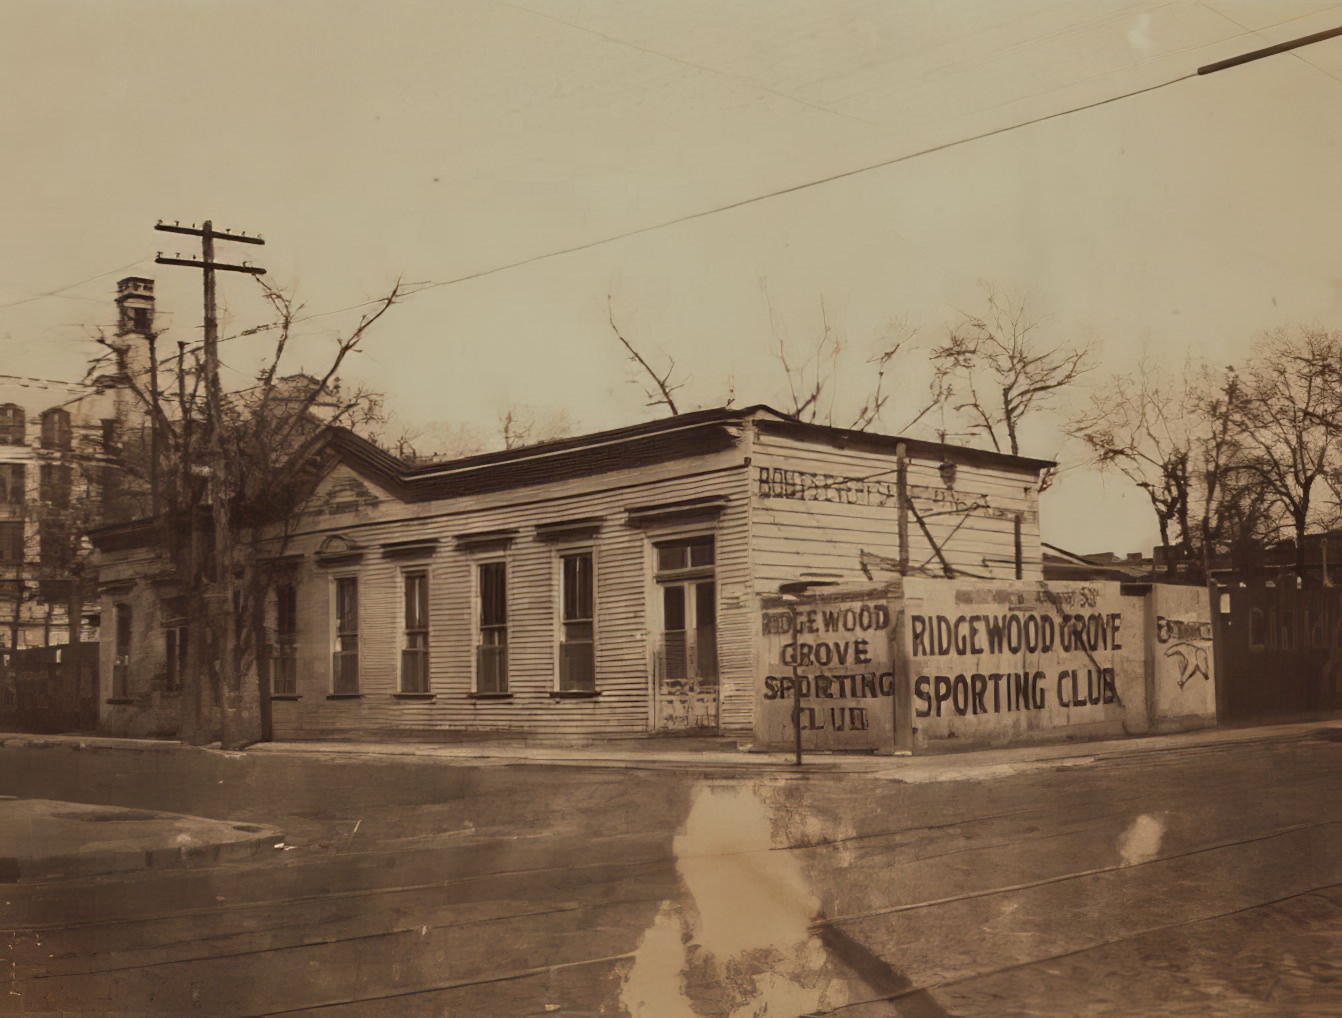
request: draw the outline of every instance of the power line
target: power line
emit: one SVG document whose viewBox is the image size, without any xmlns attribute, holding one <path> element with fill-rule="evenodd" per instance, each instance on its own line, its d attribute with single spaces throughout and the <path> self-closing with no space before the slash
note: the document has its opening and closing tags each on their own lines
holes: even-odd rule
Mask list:
<svg viewBox="0 0 1342 1018">
<path fill-rule="evenodd" d="M 147 261 L 147 257 L 142 257 L 133 262 L 121 267 L 108 270 L 82 280 L 48 291 L 36 294 L 14 301 L 0 305 L 0 310 L 14 307 L 34 301 L 51 297 L 66 296 L 64 291 L 70 290 L 106 276 L 129 270 Z M 70 298 L 72 299 L 96 300 L 93 298 L 80 298 Z"/>
<path fill-rule="evenodd" d="M 877 162 L 630 230 L 445 280 L 428 283 L 417 292 L 474 280 L 557 257 L 580 252 L 751 205 L 818 187 L 954 148 L 1152 92 L 1201 76 L 1342 35 L 1342 26 L 1199 67 L 1194 71 L 1160 82 L 1103 99 L 1017 122 L 1008 125 Z"/>
<path fill-rule="evenodd" d="M 467 282 L 561 256 L 577 253 L 645 234 L 796 193 L 893 166 L 908 161 L 1099 107 L 1171 86 L 1198 76 L 1198 72 L 1191 72 L 1158 83 L 1085 104 L 1044 115 L 851 169 L 634 229 L 445 280 L 427 283 L 416 292 Z"/>
</svg>

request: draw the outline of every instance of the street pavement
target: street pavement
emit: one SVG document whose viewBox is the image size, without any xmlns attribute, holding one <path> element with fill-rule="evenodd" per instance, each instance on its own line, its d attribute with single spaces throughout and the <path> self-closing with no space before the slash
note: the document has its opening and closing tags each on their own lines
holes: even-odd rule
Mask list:
<svg viewBox="0 0 1342 1018">
<path fill-rule="evenodd" d="M 269 744 L 239 754 L 127 740 L 0 736 L 0 794 L 155 814 L 186 813 L 241 834 L 282 835 L 280 848 L 171 868 L 148 866 L 111 874 L 22 874 L 3 890 L 9 974 L 0 1014 L 163 1015 L 620 1015 L 770 1018 L 780 1015 L 1342 1015 L 1341 723 L 1314 722 L 1106 743 L 1068 744 L 915 758 L 810 757 L 797 769 L 787 756 L 744 752 L 728 741 L 550 746 L 507 739 L 448 745 Z"/>
<path fill-rule="evenodd" d="M 283 848 L 282 831 L 266 825 L 222 821 L 174 813 L 27 798 L 0 799 L 0 882 L 47 880 L 123 872 L 132 870 L 212 865 L 226 860 L 245 859 Z"/>
</svg>

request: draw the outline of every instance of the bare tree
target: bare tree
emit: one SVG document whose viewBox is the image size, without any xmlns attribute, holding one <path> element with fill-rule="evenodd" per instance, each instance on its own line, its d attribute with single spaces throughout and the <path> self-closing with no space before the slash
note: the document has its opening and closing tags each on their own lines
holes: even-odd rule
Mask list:
<svg viewBox="0 0 1342 1018">
<path fill-rule="evenodd" d="M 573 422 L 566 410 L 540 411 L 532 407 L 513 405 L 505 409 L 499 416 L 499 431 L 504 449 L 513 449 L 570 436 L 573 431 Z"/>
<path fill-rule="evenodd" d="M 648 398 L 647 407 L 665 406 L 671 415 L 678 415 L 679 411 L 674 398 L 674 393 L 683 387 L 683 383 L 672 382 L 676 366 L 674 359 L 668 356 L 668 366 L 664 372 L 659 373 L 621 332 L 614 319 L 613 306 L 613 298 L 608 294 L 608 319 L 611 329 L 630 357 L 642 370 L 651 382 L 651 387 L 645 387 L 645 394 Z"/>
<path fill-rule="evenodd" d="M 259 738 L 267 699 L 259 686 L 258 655 L 264 643 L 263 603 L 273 581 L 254 541 L 259 526 L 277 523 L 284 532 L 313 489 L 314 474 L 305 452 L 332 425 L 364 430 L 381 420 L 381 398 L 362 387 L 346 390 L 338 374 L 381 317 L 404 296 L 400 283 L 375 302 L 346 335 L 338 337 L 320 372 L 288 371 L 286 354 L 302 309 L 288 294 L 261 281 L 264 295 L 275 311 L 275 339 L 251 385 L 224 392 L 217 377 L 210 378 L 198 357 L 179 357 L 177 413 L 153 402 L 143 380 L 127 374 L 127 386 L 161 432 L 163 464 L 151 476 L 143 448 L 122 448 L 118 466 L 144 490 L 150 476 L 159 478 L 165 553 L 183 597 L 190 637 L 181 736 L 191 742 L 221 741 L 226 747 L 241 747 Z"/>
<path fill-rule="evenodd" d="M 1157 519 L 1168 572 L 1175 573 L 1181 566 L 1204 578 L 1209 573 L 1214 555 L 1258 530 L 1261 516 L 1252 511 L 1257 502 L 1253 480 L 1242 468 L 1243 450 L 1238 434 L 1237 413 L 1243 393 L 1234 371 L 1219 372 L 1186 359 L 1180 371 L 1167 370 L 1147 348 L 1132 373 L 1112 375 L 1092 390 L 1089 405 L 1066 425 L 1068 433 L 1086 444 L 1100 470 L 1116 470 L 1146 494 Z"/>
<path fill-rule="evenodd" d="M 1089 406 L 1068 423 L 1066 431 L 1086 444 L 1100 470 L 1116 470 L 1146 494 L 1155 513 L 1169 571 L 1174 573 L 1177 560 L 1190 558 L 1194 539 L 1189 527 L 1193 479 L 1192 463 L 1202 421 L 1197 411 L 1192 364 L 1186 363 L 1181 374 L 1170 374 L 1157 364 L 1148 349 L 1144 351 L 1134 373 L 1115 374 L 1091 391 Z"/>
<path fill-rule="evenodd" d="M 935 392 L 954 411 L 963 415 L 971 432 L 985 437 L 996 451 L 1020 455 L 1020 425 L 1027 416 L 1048 406 L 1066 388 L 1073 385 L 1093 367 L 1094 353 L 1091 343 L 1045 346 L 1040 333 L 1048 317 L 1033 313 L 1024 297 L 1006 297 L 988 285 L 985 315 L 965 314 L 951 332 L 946 344 L 933 350 L 930 357 L 936 368 Z"/>
<path fill-rule="evenodd" d="M 918 331 L 905 320 L 890 320 L 875 345 L 875 351 L 867 360 L 862 376 L 865 388 L 861 402 L 850 415 L 840 414 L 840 387 L 844 354 L 852 347 L 840 323 L 834 321 L 825 296 L 820 297 L 820 337 L 807 347 L 808 354 L 798 362 L 789 353 L 786 331 L 779 322 L 766 283 L 762 283 L 771 329 L 776 342 L 775 358 L 782 369 L 788 388 L 787 412 L 798 420 L 861 431 L 879 428 L 891 397 L 886 384 L 898 356 L 910 346 Z M 912 428 L 938 405 L 939 397 L 935 394 L 896 430 L 902 432 Z"/>
<path fill-rule="evenodd" d="M 1335 523 L 1338 506 L 1323 504 L 1318 492 L 1339 467 L 1333 444 L 1342 428 L 1342 336 L 1317 329 L 1301 328 L 1293 333 L 1282 329 L 1268 334 L 1238 374 L 1235 399 L 1227 407 L 1239 446 L 1235 463 L 1238 473 L 1260 492 L 1262 510 L 1278 516 L 1277 530 L 1288 532 L 1295 541 L 1297 574 L 1303 575 L 1305 564 L 1304 538 L 1311 526 Z"/>
</svg>

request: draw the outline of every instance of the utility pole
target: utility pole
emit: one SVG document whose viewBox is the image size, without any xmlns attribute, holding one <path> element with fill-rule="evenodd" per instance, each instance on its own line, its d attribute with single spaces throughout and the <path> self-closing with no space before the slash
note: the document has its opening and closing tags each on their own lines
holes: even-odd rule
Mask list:
<svg viewBox="0 0 1342 1018">
<path fill-rule="evenodd" d="M 157 523 L 160 511 L 160 480 L 159 476 L 160 458 L 160 444 L 159 417 L 161 408 L 158 380 L 158 364 L 156 348 L 157 332 L 150 328 L 147 338 L 150 366 L 151 433 L 150 491 L 151 501 L 151 514 Z"/>
<path fill-rule="evenodd" d="M 200 227 L 182 227 L 177 221 L 170 225 L 160 220 L 154 228 L 159 231 L 201 237 L 202 258 L 167 258 L 160 252 L 154 261 L 159 264 L 182 266 L 199 269 L 203 272 L 204 319 L 204 337 L 207 413 L 212 419 L 218 411 L 221 396 L 218 373 L 218 345 L 215 288 L 215 271 L 230 271 L 263 276 L 267 270 L 244 263 L 240 265 L 222 263 L 214 261 L 214 243 L 215 239 L 257 245 L 264 245 L 262 237 L 213 229 L 212 222 L 207 220 Z"/>
<path fill-rule="evenodd" d="M 227 595 L 232 578 L 229 535 L 229 496 L 224 483 L 227 466 L 223 442 L 223 411 L 219 369 L 215 271 L 239 272 L 259 276 L 266 270 L 247 264 L 231 264 L 214 261 L 214 242 L 218 240 L 257 245 L 265 244 L 261 237 L 215 229 L 207 219 L 200 228 L 158 221 L 155 230 L 201 238 L 201 258 L 169 258 L 159 252 L 155 263 L 199 269 L 203 273 L 204 343 L 208 448 L 208 501 L 213 519 L 215 575 L 205 578 L 217 601 L 205 611 L 190 611 L 192 623 L 206 622 L 205 626 L 192 624 L 188 646 L 189 670 L 193 681 L 196 719 L 201 718 L 200 662 L 215 659 L 224 673 L 219 676 L 219 687 L 223 746 L 230 748 L 231 686 L 241 690 L 241 676 L 233 676 L 236 615 Z M 202 655 L 202 631 L 210 626 L 206 620 L 219 619 L 223 634 L 222 645 L 209 655 Z M 195 505 L 186 504 L 187 520 L 193 551 L 196 546 L 196 522 Z M 202 587 L 194 575 L 184 578 L 193 593 Z M 200 567 L 200 559 L 192 554 L 192 572 Z"/>
</svg>

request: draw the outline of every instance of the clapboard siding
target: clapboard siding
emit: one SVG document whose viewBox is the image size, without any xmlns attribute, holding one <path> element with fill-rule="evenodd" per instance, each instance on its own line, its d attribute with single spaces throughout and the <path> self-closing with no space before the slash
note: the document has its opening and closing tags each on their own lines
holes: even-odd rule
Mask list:
<svg viewBox="0 0 1342 1018">
<path fill-rule="evenodd" d="M 364 481 L 369 497 L 357 505 L 327 500 L 324 513 L 302 521 L 284 550 L 304 557 L 299 575 L 300 625 L 299 700 L 276 700 L 273 716 L 278 739 L 354 734 L 373 736 L 378 730 L 496 729 L 560 735 L 645 732 L 649 729 L 653 621 L 649 619 L 650 541 L 685 530 L 673 522 L 657 527 L 627 525 L 625 509 L 709 497 L 727 497 L 727 507 L 711 529 L 717 536 L 719 586 L 741 592 L 749 588 L 749 556 L 745 522 L 749 511 L 745 470 L 736 450 L 679 462 L 532 487 L 523 492 L 499 492 L 407 505 Z M 596 699 L 555 699 L 559 637 L 557 554 L 568 548 L 593 550 L 596 580 Z M 481 561 L 500 557 L 507 561 L 509 700 L 472 699 L 476 628 L 475 571 Z M 397 699 L 401 630 L 401 575 L 409 568 L 427 568 L 430 580 L 430 700 Z M 329 699 L 333 576 L 357 574 L 360 587 L 360 699 Z M 752 618 L 748 597 L 737 597 L 719 616 L 723 717 L 748 728 L 752 658 L 740 645 Z M 323 569 L 314 562 L 319 547 L 337 533 L 366 549 L 358 564 Z M 538 537 L 537 526 L 596 517 L 603 523 L 591 540 L 555 541 Z M 411 540 L 437 542 L 430 558 L 386 559 L 379 546 Z M 460 535 L 515 530 L 506 550 L 458 548 Z M 351 473 L 337 466 L 318 492 L 351 490 Z"/>
<path fill-rule="evenodd" d="M 762 429 L 755 439 L 752 458 L 752 486 L 754 573 L 762 590 L 807 577 L 855 581 L 865 578 L 860 565 L 863 550 L 893 560 L 900 556 L 895 457 L 887 453 L 823 446 Z M 906 478 L 912 503 L 953 569 L 982 577 L 1015 578 L 1016 516 L 1020 518 L 1023 579 L 1042 577 L 1042 550 L 1039 543 L 1037 477 L 1033 468 L 1013 469 L 976 463 L 956 463 L 952 488 L 941 474 L 941 460 L 909 459 Z M 910 566 L 936 576 L 942 572 L 937 554 L 912 513 L 908 522 Z"/>
<path fill-rule="evenodd" d="M 822 429 L 783 426 L 759 413 L 672 457 L 624 460 L 605 449 L 600 470 L 577 464 L 549 475 L 523 470 L 512 486 L 477 479 L 452 496 L 449 470 L 426 496 L 414 476 L 380 481 L 376 469 L 342 463 L 322 479 L 311 513 L 294 522 L 285 551 L 300 556 L 299 698 L 274 702 L 275 731 L 278 738 L 476 729 L 557 735 L 646 734 L 657 722 L 653 662 L 659 619 L 651 547 L 657 541 L 708 532 L 715 534 L 719 671 L 718 724 L 722 731 L 743 732 L 752 728 L 756 661 L 761 649 L 757 595 L 778 590 L 778 584 L 807 578 L 862 579 L 859 557 L 864 550 L 893 560 L 899 556 L 893 444 L 858 441 L 852 448 Z M 907 472 L 911 495 L 955 568 L 980 575 L 1014 576 L 1015 518 L 1020 515 L 1025 578 L 1040 577 L 1036 463 L 974 454 L 958 464 L 952 489 L 940 473 L 940 450 L 921 445 Z M 568 547 L 593 550 L 596 580 L 595 630 L 597 698 L 556 699 L 560 594 L 557 555 Z M 510 700 L 473 698 L 477 604 L 474 595 L 478 563 L 499 555 L 507 561 Z M 408 568 L 427 568 L 430 579 L 430 699 L 397 698 L 403 573 Z M 361 694 L 358 699 L 330 699 L 333 577 L 347 570 L 360 579 Z M 630 524 L 627 510 L 709 498 L 721 499 L 720 514 Z M 788 497 L 787 482 L 803 477 L 866 478 L 871 486 L 830 499 Z M 334 534 L 365 549 L 359 562 L 324 568 L 317 553 Z M 592 518 L 602 521 L 596 535 L 565 542 L 537 534 L 537 527 Z M 933 550 L 916 521 L 909 519 L 910 562 L 938 571 Z M 410 541 L 436 543 L 424 558 L 385 558 L 381 545 Z M 460 546 L 458 537 L 511 531 L 507 548 Z M 770 490 L 775 470 L 783 488 Z"/>
</svg>

